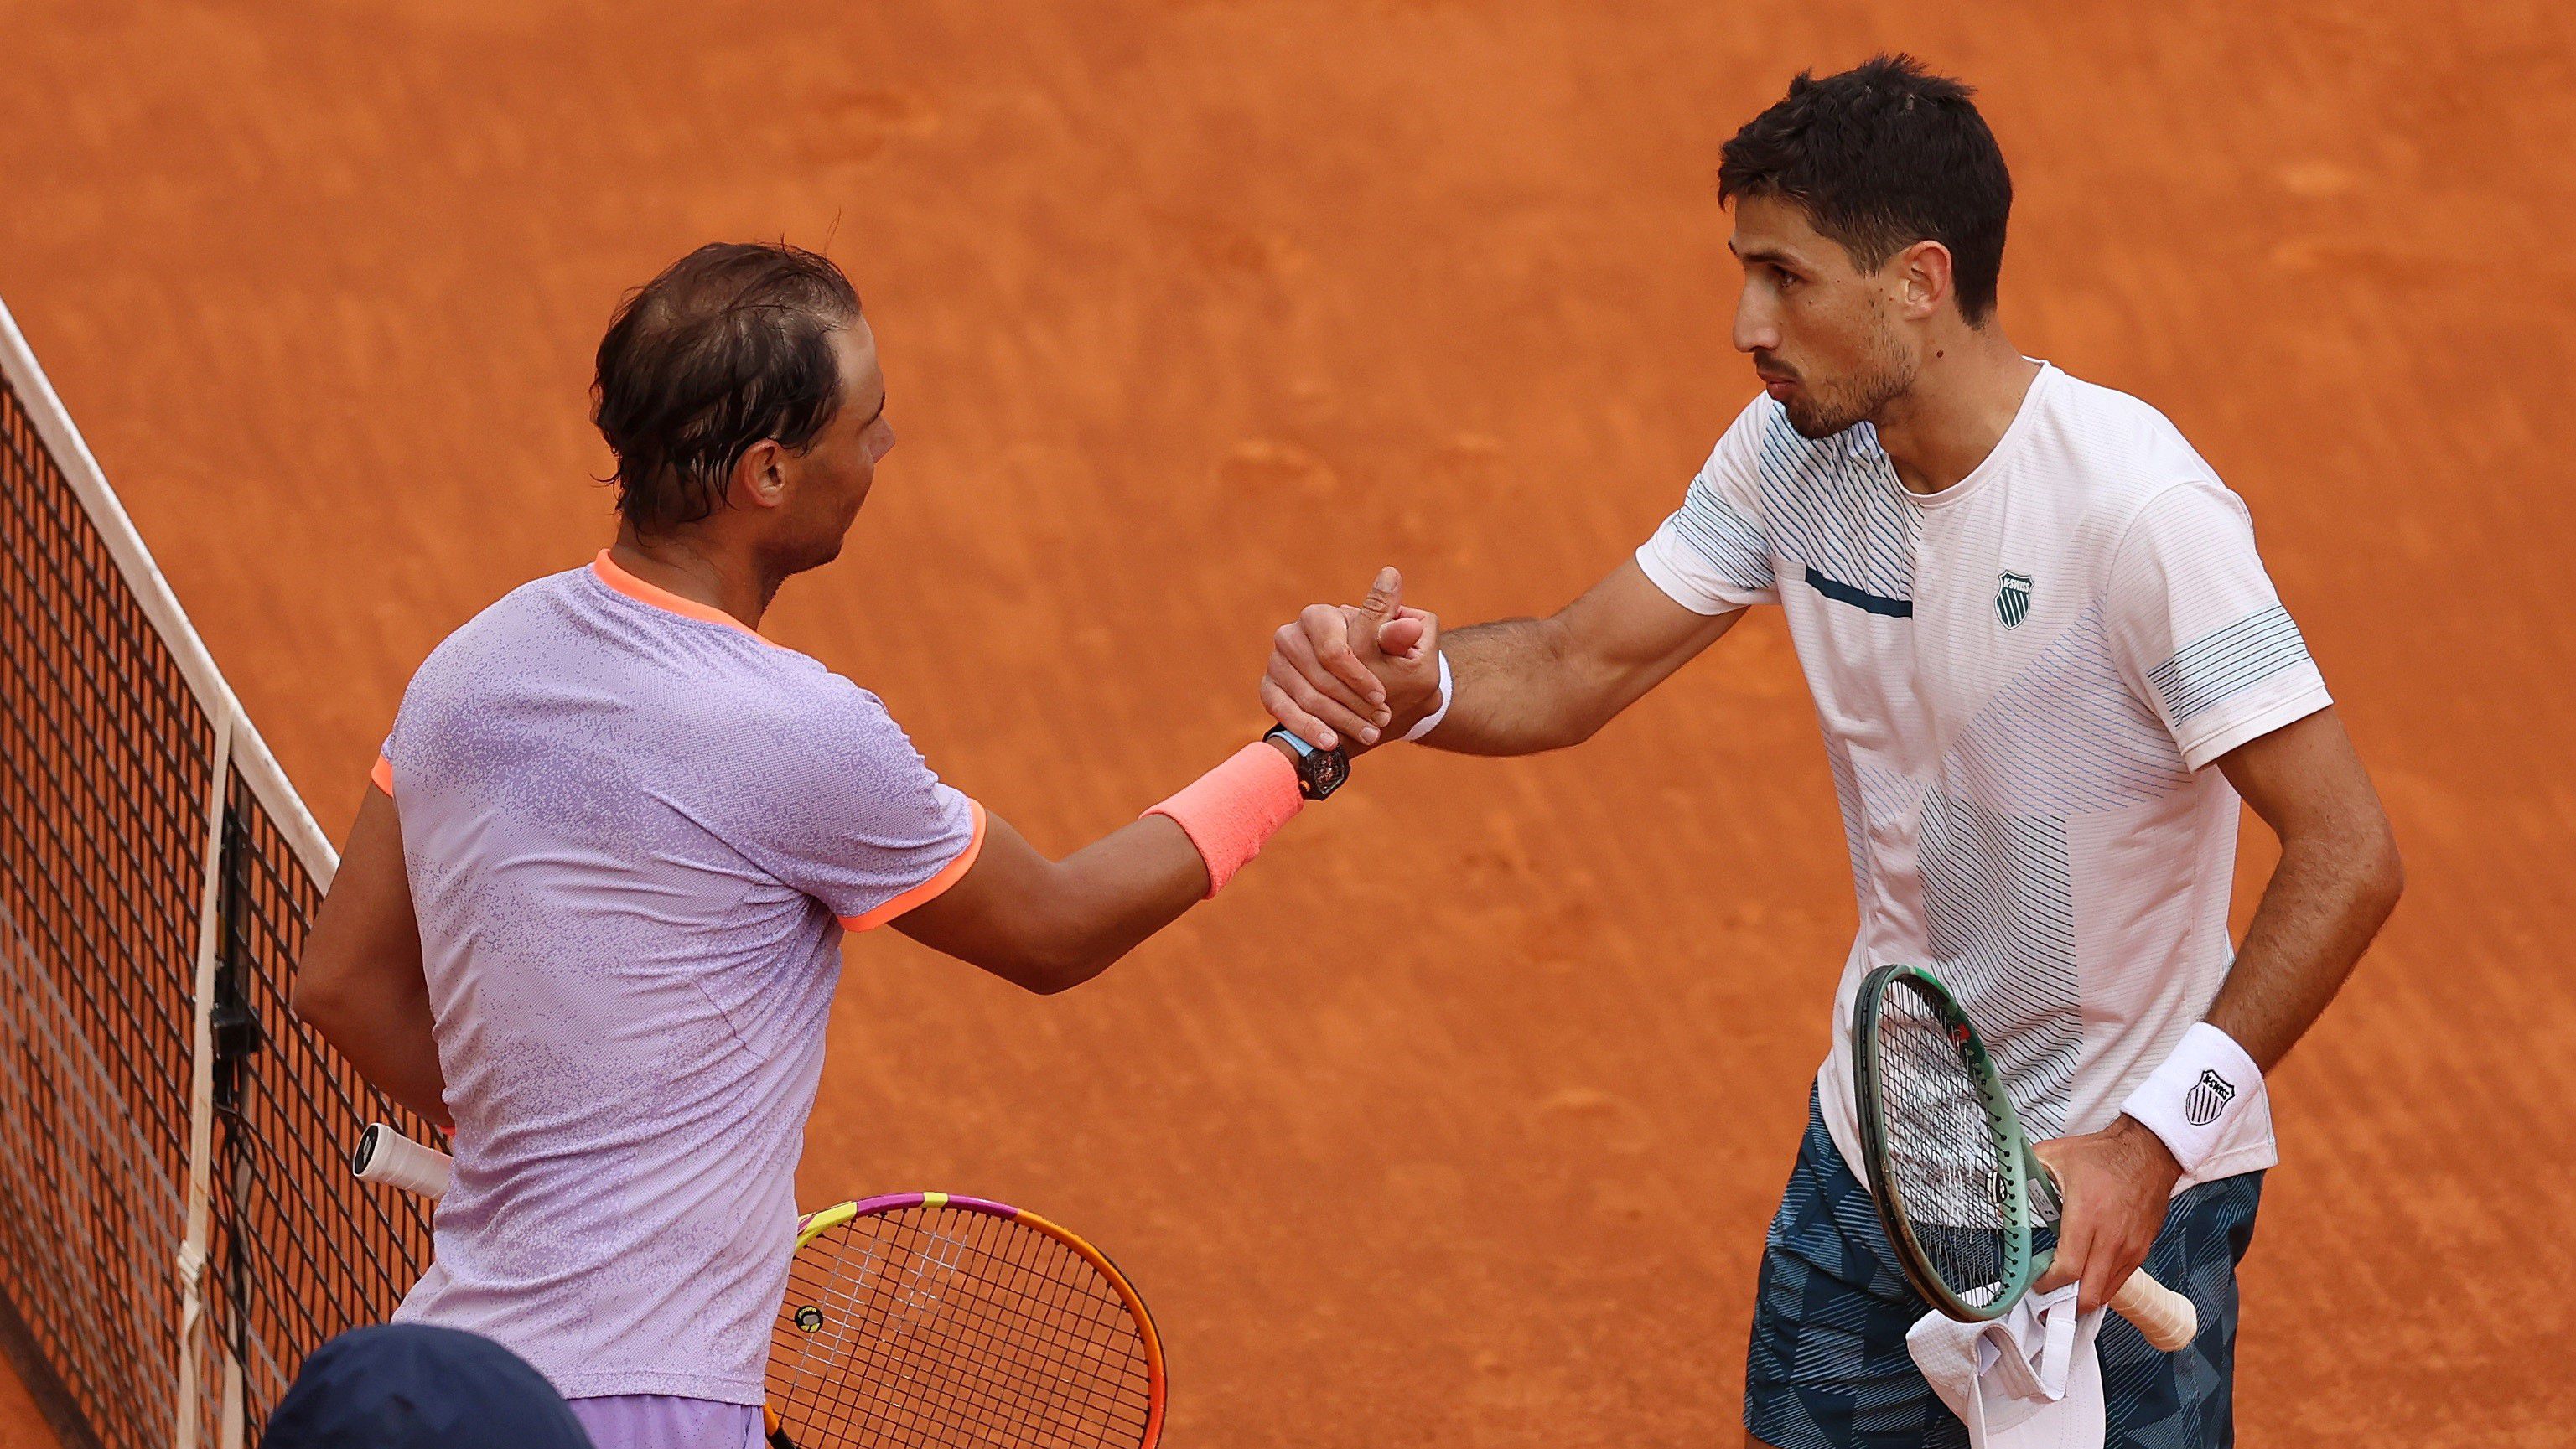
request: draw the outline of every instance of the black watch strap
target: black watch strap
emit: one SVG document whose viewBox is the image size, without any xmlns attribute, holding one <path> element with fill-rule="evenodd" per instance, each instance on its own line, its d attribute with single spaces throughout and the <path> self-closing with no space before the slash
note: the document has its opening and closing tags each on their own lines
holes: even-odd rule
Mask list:
<svg viewBox="0 0 2576 1449">
<path fill-rule="evenodd" d="M 1306 799 L 1319 800 L 1327 798 L 1348 779 L 1350 768 L 1349 757 L 1339 749 L 1325 750 L 1316 748 L 1284 726 L 1274 726 L 1263 738 L 1285 740 L 1294 754 L 1301 795 Z"/>
</svg>

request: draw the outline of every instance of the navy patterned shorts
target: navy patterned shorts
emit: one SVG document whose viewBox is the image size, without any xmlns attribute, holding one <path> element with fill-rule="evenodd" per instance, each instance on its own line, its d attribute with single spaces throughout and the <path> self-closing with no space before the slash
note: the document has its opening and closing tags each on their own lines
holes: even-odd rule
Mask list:
<svg viewBox="0 0 2576 1449">
<path fill-rule="evenodd" d="M 1903 1279 L 1870 1198 L 1842 1159 L 1812 1101 L 1810 1120 L 1783 1201 L 1767 1235 L 1748 1358 L 1744 1423 L 1753 1436 L 1779 1449 L 1966 1449 L 1967 1431 L 1922 1379 L 1906 1348 L 1906 1331 L 1930 1308 Z M 2232 1363 L 2237 1324 L 2236 1269 L 2250 1243 L 2263 1174 L 2251 1173 L 2196 1186 L 2176 1198 L 2146 1263 L 2150 1272 L 2194 1301 L 2202 1325 L 2195 1343 L 2173 1354 L 2158 1353 L 2123 1318 L 2107 1315 L 2098 1335 L 2108 1417 L 2107 1449 L 2194 1449 L 2232 1444 Z"/>
</svg>

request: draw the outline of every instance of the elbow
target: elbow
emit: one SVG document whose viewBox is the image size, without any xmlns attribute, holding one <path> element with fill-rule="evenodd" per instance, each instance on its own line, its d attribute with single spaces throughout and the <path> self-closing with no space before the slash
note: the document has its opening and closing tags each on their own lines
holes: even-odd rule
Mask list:
<svg viewBox="0 0 2576 1449">
<path fill-rule="evenodd" d="M 2405 890 L 2406 876 L 2403 858 L 2392 831 L 2383 821 L 2373 853 L 2372 868 L 2369 878 L 2370 898 L 2378 920 L 2385 921 L 2394 910 Z"/>
<path fill-rule="evenodd" d="M 325 966 L 308 959 L 299 964 L 290 999 L 292 1013 L 328 1039 L 336 1039 L 336 1030 L 348 1002 L 343 981 Z"/>
<path fill-rule="evenodd" d="M 1125 954 L 1125 949 L 1105 949 L 1084 945 L 1071 945 L 1040 950 L 1021 963 L 1021 971 L 1014 977 L 1023 988 L 1038 996 L 1054 996 L 1070 990 L 1098 976 Z"/>
<path fill-rule="evenodd" d="M 2405 864 L 2392 830 L 2383 816 L 2371 826 L 2326 847 L 2321 859 L 2334 862 L 2341 880 L 2345 917 L 2362 932 L 2364 941 L 2375 935 L 2391 915 L 2405 891 Z"/>
<path fill-rule="evenodd" d="M 1018 921 L 1019 929 L 967 958 L 980 967 L 1033 994 L 1043 996 L 1058 995 L 1097 976 L 1126 952 L 1124 947 L 1105 944 L 1070 922 L 1057 922 L 1032 913 Z"/>
</svg>

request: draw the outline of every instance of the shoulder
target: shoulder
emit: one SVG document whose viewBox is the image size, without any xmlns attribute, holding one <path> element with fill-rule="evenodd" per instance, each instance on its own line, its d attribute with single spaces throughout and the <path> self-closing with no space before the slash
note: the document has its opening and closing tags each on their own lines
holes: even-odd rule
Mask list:
<svg viewBox="0 0 2576 1449">
<path fill-rule="evenodd" d="M 2073 516 L 2067 520 L 2078 535 L 2096 539 L 2117 557 L 2142 533 L 2141 524 L 2197 530 L 2233 519 L 2237 526 L 2251 526 L 2243 503 L 2165 414 L 2135 396 L 2051 369 L 2033 444 L 2051 486 Z"/>
<path fill-rule="evenodd" d="M 707 703 L 749 766 L 790 778 L 848 780 L 910 775 L 925 764 L 909 735 L 876 694 L 804 655 L 781 649 L 766 669 L 746 672 Z"/>
<path fill-rule="evenodd" d="M 2107 504 L 2134 508 L 2174 485 L 2187 482 L 2219 483 L 2217 473 L 2161 411 L 2135 396 L 2052 369 L 2043 379 L 2050 390 L 2043 402 L 2035 444 L 2055 454 L 2058 473 Z"/>
<path fill-rule="evenodd" d="M 542 577 L 517 586 L 455 629 L 427 654 L 413 678 L 413 688 L 480 676 L 511 656 L 542 647 L 565 630 L 570 622 L 566 595 L 578 580 L 578 569 Z"/>
<path fill-rule="evenodd" d="M 799 730 L 830 731 L 850 736 L 905 738 L 904 732 L 878 695 L 808 656 L 782 649 L 785 658 L 775 661 L 774 688 L 763 697 L 768 717 L 782 727 Z"/>
</svg>

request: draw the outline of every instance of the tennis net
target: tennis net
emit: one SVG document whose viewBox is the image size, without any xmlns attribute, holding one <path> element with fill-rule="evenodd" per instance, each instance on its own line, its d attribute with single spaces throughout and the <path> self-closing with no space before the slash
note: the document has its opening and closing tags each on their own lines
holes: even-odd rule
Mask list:
<svg viewBox="0 0 2576 1449">
<path fill-rule="evenodd" d="M 66 1446 L 234 1446 L 252 1441 L 306 1353 L 333 1332 L 388 1315 L 429 1255 L 428 1205 L 355 1182 L 344 1155 L 360 1123 L 380 1118 L 418 1137 L 429 1129 L 368 1086 L 287 1008 L 292 969 L 336 858 L 200 642 L 3 304 L 0 308 L 0 878 L 0 1341 Z"/>
</svg>

